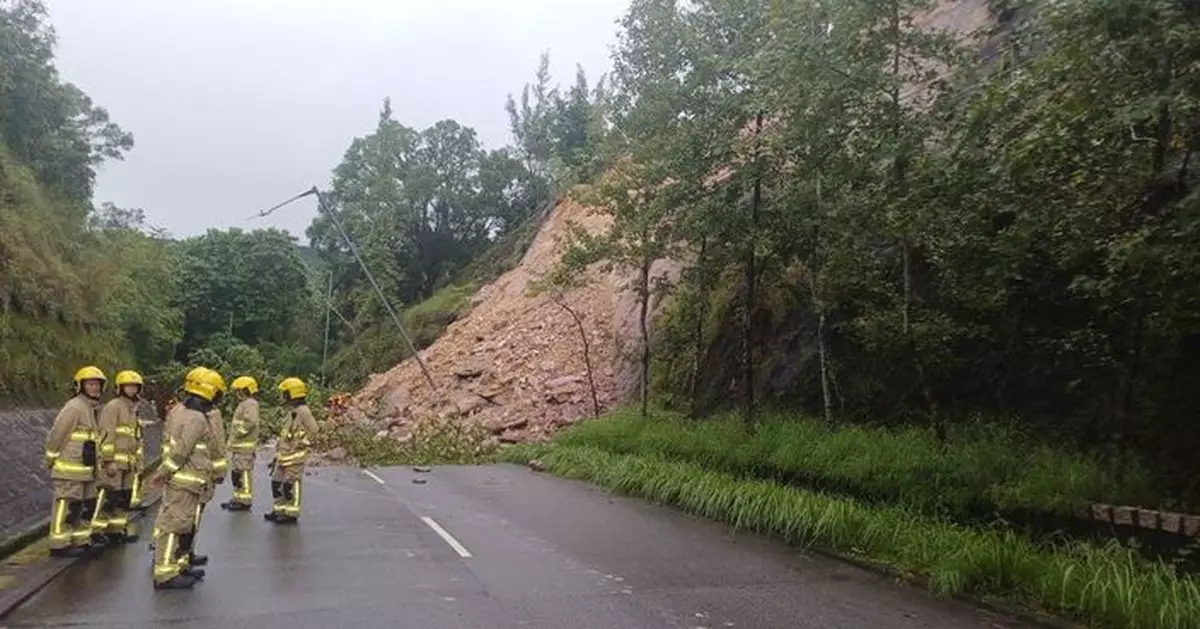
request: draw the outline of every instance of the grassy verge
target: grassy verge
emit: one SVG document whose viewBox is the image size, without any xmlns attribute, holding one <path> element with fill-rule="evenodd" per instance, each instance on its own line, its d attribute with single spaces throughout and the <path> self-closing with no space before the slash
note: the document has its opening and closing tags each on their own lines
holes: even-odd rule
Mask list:
<svg viewBox="0 0 1200 629">
<path fill-rule="evenodd" d="M 769 481 L 751 480 L 712 470 L 695 463 L 644 455 L 624 455 L 585 445 L 514 447 L 501 454 L 507 461 L 522 462 L 539 457 L 548 471 L 562 476 L 590 481 L 612 491 L 678 507 L 697 515 L 729 523 L 736 528 L 777 536 L 791 543 L 823 547 L 845 555 L 882 563 L 926 584 L 938 596 L 969 595 L 1000 598 L 1010 602 L 1115 629 L 1179 629 L 1200 627 L 1200 588 L 1194 579 L 1179 576 L 1167 565 L 1145 561 L 1134 552 L 1116 545 L 1099 548 L 1081 543 L 1041 547 L 1009 531 L 979 531 L 900 507 L 868 506 L 854 500 L 801 490 Z"/>
<path fill-rule="evenodd" d="M 820 422 L 788 417 L 769 417 L 752 430 L 735 418 L 698 422 L 665 415 L 645 420 L 632 413 L 618 413 L 599 422 L 583 422 L 560 436 L 558 442 L 568 446 L 594 446 L 613 453 L 650 455 L 693 462 L 728 473 L 784 481 L 795 481 L 866 500 L 905 506 L 921 513 L 945 515 L 958 519 L 974 518 L 995 511 L 1030 510 L 1068 515 L 1095 502 L 1148 505 L 1153 502 L 1152 489 L 1143 467 L 1132 461 L 1123 463 L 1120 470 L 1106 467 L 1077 452 L 1036 442 L 1011 425 L 980 423 L 953 426 L 947 443 L 938 442 L 931 430 L 919 427 L 893 429 L 859 426 L 829 427 Z"/>
</svg>

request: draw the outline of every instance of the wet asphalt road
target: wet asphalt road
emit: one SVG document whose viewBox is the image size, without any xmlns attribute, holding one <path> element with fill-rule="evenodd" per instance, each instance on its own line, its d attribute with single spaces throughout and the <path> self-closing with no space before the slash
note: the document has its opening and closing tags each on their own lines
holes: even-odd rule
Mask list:
<svg viewBox="0 0 1200 629">
<path fill-rule="evenodd" d="M 207 579 L 191 591 L 153 591 L 150 574 L 151 555 L 144 542 L 109 551 L 102 559 L 77 564 L 0 621 L 0 627 L 206 627 L 270 629 L 386 628 L 417 629 L 696 629 L 937 629 L 1021 627 L 1019 623 L 959 603 L 932 599 L 925 592 L 839 562 L 801 552 L 759 537 L 729 533 L 727 528 L 642 502 L 612 496 L 583 484 L 540 475 L 515 466 L 435 468 L 431 474 L 417 474 L 405 468 L 375 470 L 375 477 L 354 469 L 324 468 L 306 479 L 303 517 L 296 527 L 275 527 L 261 519 L 262 509 L 231 515 L 215 505 L 229 496 L 224 484 L 207 514 L 196 548 L 210 556 Z M 262 471 L 256 477 L 257 499 L 270 495 Z M 428 478 L 428 484 L 412 484 L 417 476 Z"/>
</svg>

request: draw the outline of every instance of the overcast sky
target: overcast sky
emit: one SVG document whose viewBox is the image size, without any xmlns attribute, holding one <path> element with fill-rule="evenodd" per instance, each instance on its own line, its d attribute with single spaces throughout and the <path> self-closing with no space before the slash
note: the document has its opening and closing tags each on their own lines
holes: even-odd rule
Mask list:
<svg viewBox="0 0 1200 629">
<path fill-rule="evenodd" d="M 246 220 L 253 213 L 317 184 L 324 187 L 352 138 L 372 131 L 384 96 L 390 96 L 397 120 L 419 128 L 447 117 L 476 128 L 486 146 L 495 148 L 510 140 L 504 98 L 532 80 L 541 51 L 549 50 L 554 77 L 565 84 L 573 79 L 575 63 L 582 63 L 591 80 L 607 70 L 616 24 L 628 0 L 49 0 L 51 19 L 59 35 L 58 66 L 64 78 L 81 86 L 127 130 L 134 133 L 136 145 L 124 162 L 108 162 L 100 172 L 95 201 L 145 209 L 150 222 L 180 236 L 200 234 L 209 228 L 278 226 L 300 237 L 316 210 L 312 202 L 294 205 L 268 219 Z"/>
</svg>

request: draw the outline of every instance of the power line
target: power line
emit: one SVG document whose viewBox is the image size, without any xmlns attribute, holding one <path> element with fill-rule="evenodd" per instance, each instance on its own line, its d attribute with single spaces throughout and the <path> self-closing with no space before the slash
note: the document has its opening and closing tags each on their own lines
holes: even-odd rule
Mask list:
<svg viewBox="0 0 1200 629">
<path fill-rule="evenodd" d="M 344 316 L 337 308 L 332 299 L 331 293 L 325 297 L 326 309 L 326 314 L 332 313 L 348 328 L 351 334 L 351 345 L 365 367 L 369 367 L 369 362 L 358 345 L 356 329 L 353 323 Z M 310 286 L 316 285 L 314 277 L 310 272 L 306 264 L 300 267 L 306 278 Z M 328 321 L 327 326 L 328 331 Z"/>
<path fill-rule="evenodd" d="M 362 258 L 355 243 L 346 232 L 336 214 L 328 205 L 324 195 L 314 186 L 308 190 L 250 217 L 250 219 L 265 217 L 287 205 L 308 196 L 316 196 L 318 203 L 318 212 L 324 212 L 336 230 L 346 243 L 361 269 L 397 327 L 411 354 L 415 359 L 431 388 L 436 392 L 437 387 L 424 361 L 421 357 L 411 338 L 404 327 L 401 319 L 382 290 Z"/>
</svg>

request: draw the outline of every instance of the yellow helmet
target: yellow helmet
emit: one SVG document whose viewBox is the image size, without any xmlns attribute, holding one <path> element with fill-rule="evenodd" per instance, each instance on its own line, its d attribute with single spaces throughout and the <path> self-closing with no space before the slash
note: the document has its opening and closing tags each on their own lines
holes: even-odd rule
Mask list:
<svg viewBox="0 0 1200 629">
<path fill-rule="evenodd" d="M 235 391 L 244 390 L 252 395 L 258 393 L 259 388 L 258 384 L 254 378 L 249 376 L 241 376 L 234 379 L 230 387 Z"/>
<path fill-rule="evenodd" d="M 200 381 L 205 372 L 209 371 L 208 367 L 199 366 L 188 371 L 184 378 L 185 386 L 187 382 Z"/>
<path fill-rule="evenodd" d="M 300 379 L 296 377 L 289 377 L 282 380 L 279 384 L 277 389 L 284 393 L 285 399 L 300 399 L 306 397 L 307 392 L 305 383 Z"/>
<path fill-rule="evenodd" d="M 142 377 L 138 372 L 130 370 L 126 370 L 118 373 L 115 378 L 115 383 L 117 387 L 131 384 L 135 384 L 141 386 L 145 384 Z"/>
<path fill-rule="evenodd" d="M 217 391 L 214 386 L 206 382 L 199 380 L 190 380 L 185 383 L 184 391 L 189 394 L 197 396 L 206 401 L 212 402 L 217 395 Z"/>
<path fill-rule="evenodd" d="M 223 394 L 226 392 L 226 386 L 223 377 L 216 371 L 209 369 L 205 369 L 205 372 L 200 376 L 200 381 L 208 384 L 213 387 L 216 392 Z"/>
<path fill-rule="evenodd" d="M 74 381 L 77 387 L 82 387 L 82 383 L 86 380 L 100 380 L 102 387 L 107 379 L 103 371 L 96 367 L 91 365 L 80 368 L 74 375 Z"/>
</svg>

